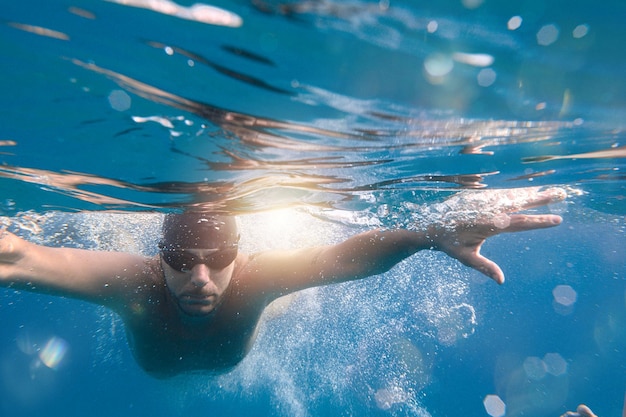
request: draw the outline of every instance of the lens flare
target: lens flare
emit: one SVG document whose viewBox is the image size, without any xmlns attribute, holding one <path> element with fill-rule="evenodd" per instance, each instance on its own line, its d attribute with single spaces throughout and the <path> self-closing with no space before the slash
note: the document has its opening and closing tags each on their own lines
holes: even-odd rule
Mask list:
<svg viewBox="0 0 626 417">
<path fill-rule="evenodd" d="M 39 358 L 43 364 L 52 369 L 57 369 L 64 358 L 68 350 L 69 346 L 67 342 L 63 339 L 55 336 L 48 340 L 46 344 L 39 354 Z"/>
</svg>

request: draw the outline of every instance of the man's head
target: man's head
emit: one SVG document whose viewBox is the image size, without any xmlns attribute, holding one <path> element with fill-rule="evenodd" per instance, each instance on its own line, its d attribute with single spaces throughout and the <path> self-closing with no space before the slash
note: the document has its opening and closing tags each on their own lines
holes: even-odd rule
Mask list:
<svg viewBox="0 0 626 417">
<path fill-rule="evenodd" d="M 163 223 L 163 236 L 159 245 L 166 283 L 182 311 L 193 316 L 201 316 L 209 314 L 218 306 L 231 279 L 237 254 L 239 237 L 234 217 L 198 212 L 186 212 L 181 214 L 167 214 Z"/>
<path fill-rule="evenodd" d="M 162 232 L 162 239 L 159 246 L 163 250 L 194 248 L 205 249 L 228 248 L 237 245 L 239 238 L 236 221 L 234 217 L 200 212 L 186 212 L 182 213 L 171 213 L 166 215 L 163 223 Z"/>
</svg>

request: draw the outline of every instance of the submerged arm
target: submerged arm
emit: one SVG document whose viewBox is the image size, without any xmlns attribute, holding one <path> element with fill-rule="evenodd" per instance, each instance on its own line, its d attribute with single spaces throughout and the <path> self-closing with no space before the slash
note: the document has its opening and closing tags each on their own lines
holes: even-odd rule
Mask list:
<svg viewBox="0 0 626 417">
<path fill-rule="evenodd" d="M 399 262 L 418 251 L 433 246 L 425 234 L 399 229 L 396 230 L 374 230 L 356 235 L 339 244 L 286 251 L 268 251 L 256 255 L 249 266 L 254 269 L 255 281 L 260 287 L 258 292 L 268 292 L 276 296 L 311 287 L 359 279 L 386 272 Z"/>
<path fill-rule="evenodd" d="M 278 295 L 309 287 L 353 280 L 386 272 L 399 262 L 421 250 L 428 249 L 438 250 L 481 272 L 500 284 L 504 282 L 504 274 L 498 265 L 480 254 L 480 249 L 487 238 L 503 233 L 525 231 L 551 227 L 561 224 L 562 218 L 556 215 L 544 215 L 506 214 L 506 225 L 502 224 L 500 215 L 497 219 L 487 216 L 458 222 L 454 227 L 432 226 L 424 231 L 411 231 L 402 229 L 369 231 L 355 236 L 337 245 L 303 249 L 287 252 L 269 252 L 258 256 L 255 263 L 255 273 L 259 276 L 259 284 L 271 287 L 270 291 Z M 562 198 L 562 195 L 547 192 L 534 194 L 520 209 L 540 206 Z"/>
<path fill-rule="evenodd" d="M 95 251 L 67 248 L 55 248 L 38 245 L 28 242 L 8 232 L 0 230 L 0 286 L 48 294 L 72 297 L 112 307 L 118 307 L 125 305 L 133 288 L 145 281 L 149 274 L 150 267 L 147 258 L 127 253 Z"/>
</svg>

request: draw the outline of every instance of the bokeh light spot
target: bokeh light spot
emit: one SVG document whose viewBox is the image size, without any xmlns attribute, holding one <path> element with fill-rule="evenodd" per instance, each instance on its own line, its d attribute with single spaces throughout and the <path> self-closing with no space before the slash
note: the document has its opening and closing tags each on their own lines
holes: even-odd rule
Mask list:
<svg viewBox="0 0 626 417">
<path fill-rule="evenodd" d="M 480 71 L 477 76 L 477 80 L 478 84 L 482 87 L 488 87 L 492 85 L 495 81 L 497 77 L 496 73 L 493 69 L 489 68 L 485 68 Z"/>
<path fill-rule="evenodd" d="M 577 298 L 577 294 L 575 290 L 571 286 L 567 285 L 558 285 L 552 291 L 555 302 L 561 305 L 566 306 L 571 306 L 576 302 Z"/>
<path fill-rule="evenodd" d="M 568 367 L 567 363 L 560 354 L 556 353 L 547 353 L 543 359 L 546 369 L 546 371 L 552 375 L 557 376 L 563 375 L 567 373 L 567 369 Z"/>
<path fill-rule="evenodd" d="M 496 214 L 493 218 L 493 223 L 496 228 L 503 229 L 509 226 L 511 221 L 510 216 L 506 213 L 498 213 L 500 214 Z"/>
<path fill-rule="evenodd" d="M 574 38 L 578 39 L 583 37 L 587 35 L 589 31 L 589 26 L 586 24 L 582 24 L 580 25 L 579 25 L 574 29 L 572 34 Z"/>
<path fill-rule="evenodd" d="M 521 27 L 523 21 L 522 17 L 518 16 L 512 16 L 507 23 L 507 28 L 510 30 L 516 30 Z"/>
<path fill-rule="evenodd" d="M 424 67 L 428 81 L 432 84 L 441 84 L 445 81 L 444 77 L 450 73 L 454 66 L 453 59 L 448 55 L 436 53 L 427 57 L 424 63 Z"/>
<path fill-rule="evenodd" d="M 544 46 L 548 46 L 554 43 L 558 39 L 559 35 L 559 28 L 553 24 L 543 26 L 536 34 L 538 44 Z"/>
<path fill-rule="evenodd" d="M 108 100 L 111 107 L 112 108 L 117 111 L 124 111 L 128 110 L 131 106 L 131 102 L 132 102 L 131 98 L 125 91 L 117 89 L 112 91 L 111 92 L 108 97 Z"/>
<path fill-rule="evenodd" d="M 470 9 L 475 9 L 481 6 L 482 5 L 484 0 L 462 0 L 462 3 L 465 8 Z"/>
<path fill-rule="evenodd" d="M 454 65 L 452 60 L 449 56 L 442 54 L 435 54 L 428 57 L 423 65 L 430 76 L 439 77 L 447 75 L 453 68 Z"/>
<path fill-rule="evenodd" d="M 495 417 L 501 417 L 505 415 L 506 411 L 506 407 L 505 403 L 501 400 L 499 396 L 495 395 L 487 395 L 484 399 L 483 403 L 486 411 L 490 416 Z"/>
<path fill-rule="evenodd" d="M 532 380 L 540 380 L 544 378 L 547 372 L 545 364 L 541 358 L 535 357 L 528 357 L 524 360 L 523 367 L 525 372 L 528 378 Z"/>
</svg>

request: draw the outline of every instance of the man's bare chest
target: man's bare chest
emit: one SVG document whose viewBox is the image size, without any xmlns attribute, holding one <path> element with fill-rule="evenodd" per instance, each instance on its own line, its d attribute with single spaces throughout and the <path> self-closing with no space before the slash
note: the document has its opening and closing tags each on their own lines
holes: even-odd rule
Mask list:
<svg viewBox="0 0 626 417">
<path fill-rule="evenodd" d="M 263 308 L 235 308 L 226 304 L 213 316 L 204 321 L 194 321 L 186 322 L 180 319 L 177 313 L 169 309 L 159 308 L 141 315 L 132 317 L 126 322 L 129 344 L 134 355 L 140 365 L 147 371 L 153 373 L 176 373 L 201 370 L 218 371 L 231 368 L 241 361 L 252 347 L 256 336 L 256 330 Z"/>
</svg>

